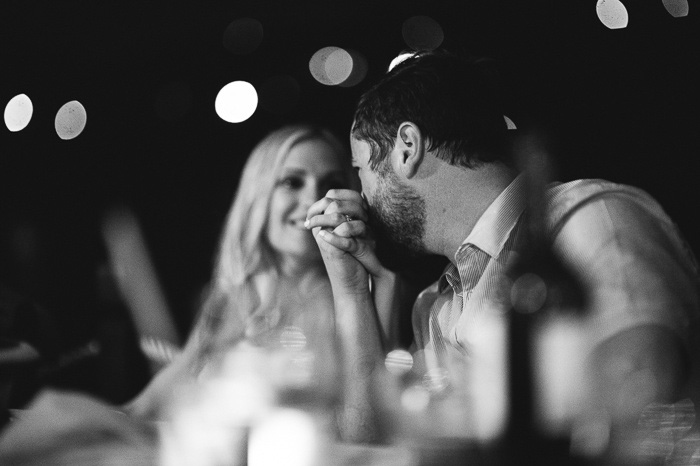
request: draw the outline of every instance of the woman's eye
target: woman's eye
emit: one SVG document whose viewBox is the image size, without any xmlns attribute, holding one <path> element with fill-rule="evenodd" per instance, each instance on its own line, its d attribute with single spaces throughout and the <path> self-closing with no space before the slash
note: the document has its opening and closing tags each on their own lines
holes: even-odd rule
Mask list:
<svg viewBox="0 0 700 466">
<path fill-rule="evenodd" d="M 278 183 L 278 185 L 283 186 L 289 189 L 298 189 L 302 187 L 303 187 L 303 180 L 297 177 L 288 177 L 281 179 Z"/>
</svg>

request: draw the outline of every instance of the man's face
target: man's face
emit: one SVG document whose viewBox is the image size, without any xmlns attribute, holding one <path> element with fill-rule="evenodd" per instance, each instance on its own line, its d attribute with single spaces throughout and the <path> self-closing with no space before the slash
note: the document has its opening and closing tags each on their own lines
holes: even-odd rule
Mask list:
<svg viewBox="0 0 700 466">
<path fill-rule="evenodd" d="M 370 144 L 351 137 L 352 161 L 360 179 L 363 193 L 367 201 L 371 228 L 377 244 L 376 251 L 378 258 L 386 267 L 396 270 L 409 266 L 418 258 L 426 254 L 423 241 L 426 215 L 424 199 L 412 188 L 402 183 L 391 166 L 375 171 L 371 169 L 369 163 L 370 153 Z M 390 164 L 390 160 L 385 160 L 382 164 Z"/>
<path fill-rule="evenodd" d="M 356 170 L 362 186 L 362 192 L 367 200 L 373 197 L 378 183 L 379 174 L 371 169 L 369 163 L 371 151 L 370 145 L 363 141 L 351 137 L 350 142 L 351 147 L 352 163 L 353 169 Z"/>
</svg>

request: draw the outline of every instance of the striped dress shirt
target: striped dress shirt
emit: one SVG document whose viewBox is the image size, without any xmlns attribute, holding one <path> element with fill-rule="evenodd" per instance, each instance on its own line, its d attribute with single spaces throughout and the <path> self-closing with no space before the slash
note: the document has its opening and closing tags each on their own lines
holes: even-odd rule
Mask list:
<svg viewBox="0 0 700 466">
<path fill-rule="evenodd" d="M 699 293 L 698 264 L 675 225 L 653 198 L 640 189 L 603 180 L 579 180 L 571 182 L 550 184 L 546 192 L 546 227 L 556 254 L 581 278 L 590 298 L 586 314 L 585 337 L 589 348 L 623 330 L 642 324 L 660 325 L 675 332 L 687 345 L 691 345 L 690 328 L 698 323 Z M 461 389 L 470 384 L 469 366 L 474 364 L 475 342 L 482 342 L 490 330 L 482 326 L 489 316 L 498 316 L 510 310 L 510 284 L 505 274 L 517 257 L 522 244 L 521 225 L 525 216 L 524 179 L 519 175 L 493 202 L 458 249 L 440 278 L 418 296 L 413 309 L 413 319 L 416 359 L 425 372 L 424 382 L 431 391 L 437 392 L 451 385 Z M 503 357 L 503 345 L 498 350 Z"/>
</svg>

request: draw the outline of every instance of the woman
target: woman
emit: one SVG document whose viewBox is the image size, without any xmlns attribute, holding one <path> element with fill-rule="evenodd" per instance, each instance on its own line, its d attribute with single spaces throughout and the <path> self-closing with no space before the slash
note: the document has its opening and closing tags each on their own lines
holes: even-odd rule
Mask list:
<svg viewBox="0 0 700 466">
<path fill-rule="evenodd" d="M 267 387 L 248 383 L 244 376 L 264 372 L 273 376 L 275 387 L 290 388 L 287 401 L 304 403 L 335 402 L 343 395 L 343 404 L 334 404 L 337 433 L 345 440 L 370 441 L 376 436 L 367 426 L 369 381 L 348 376 L 359 362 L 355 356 L 366 335 L 376 332 L 375 324 L 349 316 L 335 316 L 332 292 L 317 243 L 304 225 L 309 207 L 331 189 L 357 187 L 344 147 L 328 131 L 307 125 L 286 126 L 268 135 L 253 150 L 245 166 L 222 235 L 212 280 L 200 315 L 183 352 L 154 378 L 144 391 L 123 409 L 131 417 L 118 414 L 112 407 L 85 395 L 48 390 L 35 399 L 25 416 L 0 435 L 0 462 L 19 464 L 106 464 L 107 459 L 117 458 L 123 463 L 154 464 L 163 451 L 174 452 L 180 464 L 203 464 L 202 454 L 220 452 L 215 445 L 208 449 L 198 443 L 220 440 L 209 422 L 213 411 L 217 420 L 250 415 Z M 238 359 L 245 381 L 232 391 L 229 383 L 213 395 L 206 389 L 216 388 L 220 373 L 235 379 L 238 373 L 226 364 L 250 344 L 262 349 Z M 200 423 L 193 419 L 183 392 L 207 401 L 195 414 L 201 414 Z M 148 421 L 171 419 L 165 446 Z M 282 352 L 268 349 L 283 346 L 293 357 L 269 358 Z M 341 364 L 337 364 L 336 341 L 342 349 Z M 187 463 L 186 452 L 195 453 L 196 461 Z M 225 449 L 231 450 L 230 437 L 224 437 Z M 319 361 L 326 361 L 320 371 L 314 370 Z M 188 441 L 195 439 L 194 449 L 188 449 Z M 178 436 L 180 428 L 190 429 Z M 178 410 L 188 415 L 178 417 Z M 171 450 L 168 441 L 176 443 Z M 225 422 L 218 427 L 231 427 Z"/>
<path fill-rule="evenodd" d="M 215 357 L 243 340 L 258 344 L 270 344 L 279 332 L 289 328 L 299 329 L 300 336 L 326 335 L 333 330 L 333 305 L 332 294 L 318 247 L 312 235 L 304 226 L 308 208 L 330 189 L 357 186 L 346 149 L 331 133 L 323 129 L 307 125 L 295 125 L 281 128 L 269 134 L 253 150 L 243 170 L 236 194 L 225 223 L 212 280 L 199 318 L 182 354 L 172 363 L 160 372 L 139 396 L 125 407 L 130 414 L 147 418 L 162 418 L 174 394 L 173 386 L 196 379 Z"/>
</svg>

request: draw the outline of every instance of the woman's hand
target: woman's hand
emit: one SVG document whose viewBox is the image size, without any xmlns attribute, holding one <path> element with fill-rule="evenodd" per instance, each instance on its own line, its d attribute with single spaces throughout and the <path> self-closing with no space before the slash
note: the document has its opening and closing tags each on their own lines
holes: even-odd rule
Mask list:
<svg viewBox="0 0 700 466">
<path fill-rule="evenodd" d="M 367 225 L 368 217 L 366 204 L 360 193 L 350 190 L 339 189 L 328 191 L 325 197 L 313 204 L 307 214 L 307 228 L 312 229 L 316 238 L 320 237 L 324 242 L 333 246 L 338 250 L 355 258 L 373 278 L 381 277 L 390 272 L 379 261 L 374 250 L 375 245 L 372 239 Z"/>
<path fill-rule="evenodd" d="M 398 314 L 401 310 L 401 281 L 399 276 L 383 266 L 375 255 L 375 244 L 367 224 L 368 217 L 366 203 L 358 192 L 349 190 L 330 190 L 325 197 L 314 204 L 309 210 L 307 227 L 312 229 L 322 252 L 331 281 L 335 281 L 334 290 L 354 294 L 370 292 L 368 274 L 372 279 L 372 299 L 382 331 L 384 344 L 392 347 L 398 336 Z"/>
</svg>

